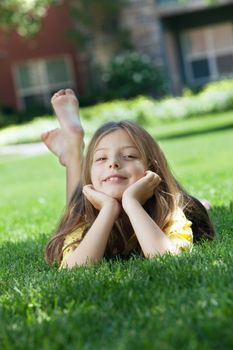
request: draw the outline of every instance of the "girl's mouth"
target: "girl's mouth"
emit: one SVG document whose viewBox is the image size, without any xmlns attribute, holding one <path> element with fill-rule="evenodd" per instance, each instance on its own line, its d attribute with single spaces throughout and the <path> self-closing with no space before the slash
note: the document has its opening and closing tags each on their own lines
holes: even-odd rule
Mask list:
<svg viewBox="0 0 233 350">
<path fill-rule="evenodd" d="M 104 182 L 111 182 L 116 183 L 121 182 L 127 179 L 126 177 L 119 175 L 111 175 L 104 179 Z"/>
</svg>

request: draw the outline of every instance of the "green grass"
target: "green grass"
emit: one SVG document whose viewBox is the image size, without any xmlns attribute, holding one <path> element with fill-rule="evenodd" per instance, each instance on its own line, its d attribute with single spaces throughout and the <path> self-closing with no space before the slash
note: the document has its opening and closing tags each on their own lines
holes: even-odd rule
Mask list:
<svg viewBox="0 0 233 350">
<path fill-rule="evenodd" d="M 116 350 L 140 349 L 171 350 L 175 349 L 194 350 L 232 349 L 233 345 L 232 325 L 233 319 L 233 285 L 232 281 L 233 265 L 232 212 L 233 173 L 232 164 L 233 134 L 231 129 L 200 133 L 191 128 L 191 136 L 174 138 L 160 141 L 174 172 L 178 178 L 193 195 L 210 200 L 213 206 L 211 215 L 217 230 L 217 236 L 214 242 L 195 246 L 191 254 L 185 253 L 176 257 L 168 256 L 151 260 L 142 259 L 134 257 L 128 261 L 102 262 L 96 267 L 85 267 L 59 272 L 54 268 L 50 269 L 44 262 L 42 253 L 45 245 L 61 213 L 65 200 L 65 172 L 51 155 L 31 157 L 14 156 L 0 159 L 1 172 L 0 229 L 0 349 L 107 349 Z M 182 126 L 190 131 L 186 121 Z M 149 130 L 155 135 L 156 130 Z"/>
</svg>

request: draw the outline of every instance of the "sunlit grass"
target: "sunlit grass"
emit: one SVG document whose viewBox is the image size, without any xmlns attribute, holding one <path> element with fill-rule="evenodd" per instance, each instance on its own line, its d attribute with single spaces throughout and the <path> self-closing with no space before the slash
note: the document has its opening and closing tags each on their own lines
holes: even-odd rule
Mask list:
<svg viewBox="0 0 233 350">
<path fill-rule="evenodd" d="M 1 349 L 66 349 L 161 350 L 232 349 L 233 339 L 231 328 L 233 317 L 233 306 L 232 277 L 233 269 L 232 212 L 233 172 L 232 165 L 233 133 L 231 129 L 224 130 L 159 141 L 176 176 L 193 195 L 210 200 L 213 207 L 211 215 L 217 231 L 217 236 L 214 242 L 195 247 L 190 255 L 186 253 L 176 257 L 168 256 L 151 260 L 133 258 L 128 261 L 103 262 L 95 267 L 79 268 L 69 271 L 57 272 L 56 268 L 48 268 L 43 259 L 43 249 L 52 232 L 65 205 L 65 171 L 51 154 L 33 157 L 16 156 L 0 158 L 1 173 L 0 222 L 0 314 L 1 321 L 0 340 Z M 184 129 L 189 125 L 184 122 Z"/>
</svg>

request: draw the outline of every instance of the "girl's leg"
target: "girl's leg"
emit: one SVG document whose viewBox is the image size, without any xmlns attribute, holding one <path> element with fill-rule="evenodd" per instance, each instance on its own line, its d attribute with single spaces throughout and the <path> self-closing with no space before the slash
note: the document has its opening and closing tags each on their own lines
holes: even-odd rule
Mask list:
<svg viewBox="0 0 233 350">
<path fill-rule="evenodd" d="M 79 106 L 78 101 L 74 93 L 70 88 L 65 90 L 61 90 L 53 95 L 51 102 L 52 104 L 60 125 L 60 128 L 55 129 L 44 133 L 41 136 L 42 140 L 51 151 L 53 153 L 57 156 L 61 164 L 66 167 L 67 197 L 67 205 L 72 197 L 72 195 L 80 180 L 82 166 L 84 143 L 83 139 L 84 137 L 84 131 L 81 124 L 79 113 Z"/>
</svg>

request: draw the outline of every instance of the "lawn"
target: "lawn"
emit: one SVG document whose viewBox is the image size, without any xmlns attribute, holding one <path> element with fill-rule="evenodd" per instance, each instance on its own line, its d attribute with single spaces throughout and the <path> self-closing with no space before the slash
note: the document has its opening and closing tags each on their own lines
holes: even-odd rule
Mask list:
<svg viewBox="0 0 233 350">
<path fill-rule="evenodd" d="M 187 137 L 174 131 L 174 137 L 169 131 L 169 139 L 163 137 L 160 143 L 166 154 L 173 171 L 184 186 L 195 196 L 208 199 L 213 205 L 211 216 L 216 226 L 217 236 L 214 242 L 195 246 L 191 254 L 185 253 L 176 257 L 169 256 L 147 260 L 134 257 L 128 261 L 102 262 L 97 266 L 77 268 L 69 271 L 57 272 L 56 268 L 48 268 L 43 259 L 43 249 L 55 226 L 64 207 L 65 199 L 65 171 L 51 155 L 32 157 L 14 156 L 0 158 L 1 178 L 0 217 L 0 349 L 67 349 L 156 350 L 233 349 L 232 325 L 233 321 L 233 284 L 232 280 L 233 268 L 232 213 L 233 174 L 232 161 L 233 137 L 232 128 L 206 128 L 204 132 L 199 132 L 185 121 L 183 130 L 188 130 Z"/>
</svg>

